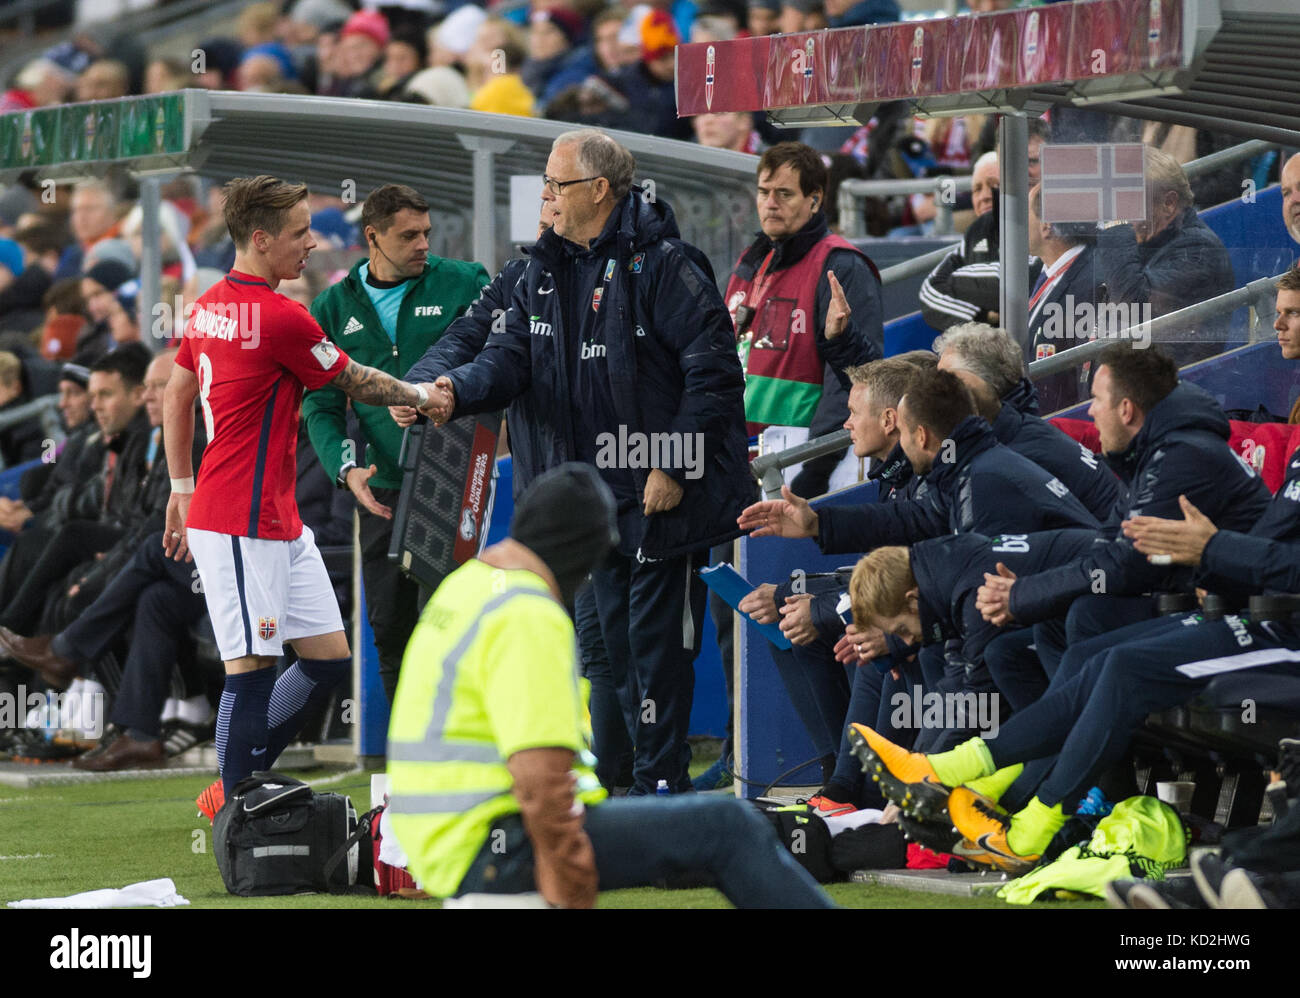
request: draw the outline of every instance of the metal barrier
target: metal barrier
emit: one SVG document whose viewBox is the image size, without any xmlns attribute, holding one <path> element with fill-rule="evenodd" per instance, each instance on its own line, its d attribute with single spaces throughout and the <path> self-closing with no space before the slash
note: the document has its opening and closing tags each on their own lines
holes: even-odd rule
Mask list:
<svg viewBox="0 0 1300 998">
<path fill-rule="evenodd" d="M 1138 337 L 1156 342 L 1162 333 L 1194 325 L 1207 319 L 1229 314 L 1240 307 L 1250 307 L 1249 342 L 1259 341 L 1260 318 L 1257 303 L 1272 300 L 1279 275 L 1258 279 L 1229 293 L 1162 316 L 1146 324 L 1127 328 L 1109 337 L 1093 340 L 1027 365 L 1030 378 L 1045 376 L 1074 367 L 1095 357 L 1108 345 L 1117 339 Z M 850 443 L 850 432 L 841 429 L 778 452 L 763 455 L 751 462 L 751 471 L 767 499 L 780 499 L 783 481 L 783 470 L 794 465 L 841 450 Z"/>
<path fill-rule="evenodd" d="M 1184 165 L 1183 170 L 1189 180 L 1199 176 L 1277 148 L 1279 144 L 1260 140 L 1251 140 L 1213 153 Z"/>
<path fill-rule="evenodd" d="M 889 197 L 916 194 L 935 194 L 937 213 L 933 235 L 947 235 L 952 233 L 952 207 L 955 193 L 971 191 L 972 178 L 968 176 L 938 176 L 911 180 L 879 180 L 847 179 L 842 181 L 838 189 L 838 202 L 841 233 L 849 239 L 868 235 L 862 226 L 859 200 L 871 197 Z"/>
<path fill-rule="evenodd" d="M 51 394 L 39 397 L 14 408 L 0 413 L 0 431 L 35 418 L 40 419 L 44 436 L 56 443 L 61 443 L 65 436 L 60 419 L 58 408 L 58 395 Z M 0 459 L 0 468 L 4 467 L 3 459 Z"/>
<path fill-rule="evenodd" d="M 1149 322 L 1126 328 L 1110 336 L 1090 341 L 1043 359 L 1028 364 L 1029 377 L 1033 378 L 1072 368 L 1094 357 L 1113 341 L 1120 339 L 1140 339 L 1158 343 L 1161 333 L 1194 325 L 1206 319 L 1228 314 L 1243 306 L 1250 306 L 1249 343 L 1257 342 L 1258 310 L 1254 306 L 1257 301 L 1272 298 L 1277 280 L 1283 275 L 1258 279 L 1239 289 L 1161 316 Z"/>
</svg>

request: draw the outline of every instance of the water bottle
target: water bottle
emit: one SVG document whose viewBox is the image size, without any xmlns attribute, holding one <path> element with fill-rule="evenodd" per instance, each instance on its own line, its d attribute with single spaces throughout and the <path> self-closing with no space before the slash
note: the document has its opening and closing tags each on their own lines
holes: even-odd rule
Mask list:
<svg viewBox="0 0 1300 998">
<path fill-rule="evenodd" d="M 669 786 L 666 779 L 660 779 L 657 781 L 656 792 L 656 796 L 666 796 L 670 794 Z"/>
</svg>

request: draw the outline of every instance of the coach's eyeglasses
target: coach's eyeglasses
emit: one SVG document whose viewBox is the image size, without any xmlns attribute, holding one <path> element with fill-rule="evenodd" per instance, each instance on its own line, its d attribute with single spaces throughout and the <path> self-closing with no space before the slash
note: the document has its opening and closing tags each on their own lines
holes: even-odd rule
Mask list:
<svg viewBox="0 0 1300 998">
<path fill-rule="evenodd" d="M 571 185 L 593 181 L 600 178 L 599 176 L 563 181 L 559 181 L 544 175 L 544 185 L 548 192 L 556 196 L 560 195 L 563 189 Z"/>
</svg>

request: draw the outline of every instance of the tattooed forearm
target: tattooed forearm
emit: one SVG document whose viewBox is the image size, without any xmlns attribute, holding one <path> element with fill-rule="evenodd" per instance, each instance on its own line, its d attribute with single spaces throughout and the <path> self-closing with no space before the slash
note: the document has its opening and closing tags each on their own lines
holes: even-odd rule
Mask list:
<svg viewBox="0 0 1300 998">
<path fill-rule="evenodd" d="M 417 405 L 417 394 L 414 386 L 393 377 L 382 371 L 350 361 L 347 365 L 333 380 L 331 384 L 356 401 L 376 406 Z"/>
</svg>

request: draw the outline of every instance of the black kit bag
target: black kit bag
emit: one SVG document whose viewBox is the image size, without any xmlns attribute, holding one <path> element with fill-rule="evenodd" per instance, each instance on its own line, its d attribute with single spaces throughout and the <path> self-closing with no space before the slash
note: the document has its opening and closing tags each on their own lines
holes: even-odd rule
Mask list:
<svg viewBox="0 0 1300 998">
<path fill-rule="evenodd" d="M 238 896 L 264 896 L 316 892 L 340 893 L 373 892 L 373 887 L 356 887 L 359 868 L 371 873 L 369 834 L 370 813 L 359 819 L 349 798 L 335 793 L 320 794 L 301 781 L 273 772 L 258 772 L 240 781 L 213 821 L 214 852 L 227 891 Z"/>
<path fill-rule="evenodd" d="M 828 827 L 821 817 L 809 811 L 805 805 L 791 805 L 774 807 L 761 807 L 762 813 L 771 823 L 784 848 L 820 883 L 828 883 L 843 879 L 843 875 L 832 863 L 832 838 Z"/>
</svg>

